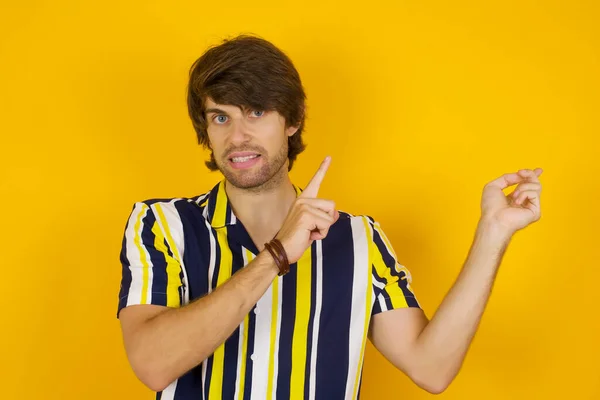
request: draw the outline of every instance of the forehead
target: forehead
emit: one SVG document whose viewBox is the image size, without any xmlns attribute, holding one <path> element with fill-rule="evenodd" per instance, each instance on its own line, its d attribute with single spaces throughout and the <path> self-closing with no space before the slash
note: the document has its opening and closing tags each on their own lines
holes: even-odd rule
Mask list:
<svg viewBox="0 0 600 400">
<path fill-rule="evenodd" d="M 205 110 L 213 109 L 217 109 L 222 110 L 228 112 L 233 112 L 240 111 L 246 107 L 242 106 L 240 109 L 240 107 L 233 105 L 220 104 L 215 102 L 209 97 L 205 100 L 205 104 L 204 106 Z"/>
</svg>

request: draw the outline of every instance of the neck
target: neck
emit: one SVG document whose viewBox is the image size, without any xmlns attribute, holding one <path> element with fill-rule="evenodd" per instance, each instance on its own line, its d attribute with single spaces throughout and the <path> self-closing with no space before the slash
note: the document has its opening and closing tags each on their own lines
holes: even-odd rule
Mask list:
<svg viewBox="0 0 600 400">
<path fill-rule="evenodd" d="M 243 224 L 252 236 L 256 239 L 262 241 L 266 238 L 270 238 L 274 237 L 281 227 L 292 205 L 296 198 L 296 191 L 286 172 L 286 174 L 275 181 L 266 182 L 261 188 L 258 188 L 249 190 L 235 187 L 227 181 L 225 183 L 225 189 L 232 208 L 236 216 Z"/>
</svg>

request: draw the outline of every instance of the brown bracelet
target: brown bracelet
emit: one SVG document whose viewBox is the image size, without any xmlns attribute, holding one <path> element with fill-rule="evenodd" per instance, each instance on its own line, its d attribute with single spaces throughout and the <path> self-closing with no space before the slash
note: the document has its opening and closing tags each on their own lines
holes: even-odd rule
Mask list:
<svg viewBox="0 0 600 400">
<path fill-rule="evenodd" d="M 265 247 L 269 252 L 272 256 L 279 270 L 278 276 L 282 276 L 288 273 L 290 269 L 290 267 L 286 252 L 281 243 L 278 239 L 274 239 L 269 243 L 265 243 Z"/>
</svg>

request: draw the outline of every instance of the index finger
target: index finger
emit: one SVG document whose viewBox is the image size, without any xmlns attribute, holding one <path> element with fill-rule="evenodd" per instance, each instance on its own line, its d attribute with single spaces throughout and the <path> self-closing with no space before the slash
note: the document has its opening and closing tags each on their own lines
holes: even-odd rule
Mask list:
<svg viewBox="0 0 600 400">
<path fill-rule="evenodd" d="M 312 198 L 316 198 L 321 184 L 325 176 L 327 170 L 330 164 L 331 158 L 330 156 L 327 156 L 321 164 L 319 168 L 304 190 L 298 197 Z"/>
<path fill-rule="evenodd" d="M 494 180 L 489 182 L 487 186 L 495 188 L 504 189 L 515 184 L 519 183 L 525 179 L 517 173 L 507 173 Z"/>
</svg>

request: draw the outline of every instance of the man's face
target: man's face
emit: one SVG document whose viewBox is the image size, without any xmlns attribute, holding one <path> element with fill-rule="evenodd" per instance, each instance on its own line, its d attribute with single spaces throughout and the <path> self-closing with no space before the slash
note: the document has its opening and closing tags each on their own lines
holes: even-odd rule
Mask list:
<svg viewBox="0 0 600 400">
<path fill-rule="evenodd" d="M 285 127 L 285 118 L 276 111 L 241 109 L 236 106 L 215 104 L 209 97 L 205 104 L 206 110 L 207 130 L 210 143 L 217 166 L 229 182 L 236 187 L 246 189 L 257 188 L 262 186 L 283 170 L 287 173 L 288 137 L 296 133 L 297 127 Z"/>
</svg>

